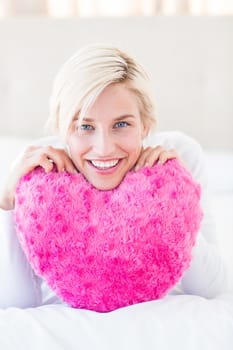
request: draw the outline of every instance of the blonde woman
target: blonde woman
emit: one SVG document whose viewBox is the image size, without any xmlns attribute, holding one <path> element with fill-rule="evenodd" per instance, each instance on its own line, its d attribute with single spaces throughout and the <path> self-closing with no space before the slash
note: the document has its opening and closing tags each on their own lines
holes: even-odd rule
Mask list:
<svg viewBox="0 0 233 350">
<path fill-rule="evenodd" d="M 177 149 L 179 156 L 193 174 L 194 178 L 203 185 L 203 204 L 205 215 L 202 227 L 193 255 L 192 263 L 180 282 L 179 287 L 183 292 L 212 297 L 222 292 L 225 279 L 224 267 L 214 245 L 214 237 L 213 228 L 210 224 L 205 196 L 205 181 L 203 173 L 203 159 L 199 145 L 189 137 L 176 132 L 158 133 L 155 139 L 156 145 L 152 147 L 143 148 L 143 142 L 155 123 L 155 116 L 153 100 L 150 94 L 149 80 L 144 70 L 136 60 L 117 48 L 107 45 L 91 45 L 78 51 L 63 66 L 55 79 L 51 99 L 49 123 L 57 136 L 57 141 L 46 140 L 29 147 L 19 158 L 13 167 L 4 191 L 0 199 L 1 214 L 7 222 L 4 243 L 0 247 L 4 250 L 2 266 L 0 273 L 0 306 L 5 307 L 12 305 L 23 307 L 41 305 L 40 278 L 34 275 L 23 255 L 19 246 L 17 240 L 11 220 L 11 212 L 14 208 L 14 193 L 16 184 L 21 176 L 40 166 L 48 173 L 56 165 L 57 171 L 80 172 L 96 189 L 107 190 L 115 188 L 119 185 L 129 171 L 136 171 L 145 165 L 151 166 L 156 162 L 164 163 L 169 159 L 178 157 L 175 149 Z M 16 294 L 15 289 L 16 284 L 21 286 L 20 291 Z M 9 270 L 12 277 L 11 282 L 7 281 Z M 9 259 L 14 249 L 14 262 Z"/>
</svg>

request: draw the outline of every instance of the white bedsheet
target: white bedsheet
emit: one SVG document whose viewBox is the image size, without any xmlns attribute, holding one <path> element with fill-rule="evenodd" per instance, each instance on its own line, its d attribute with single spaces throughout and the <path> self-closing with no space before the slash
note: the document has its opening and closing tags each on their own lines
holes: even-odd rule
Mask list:
<svg viewBox="0 0 233 350">
<path fill-rule="evenodd" d="M 118 350 L 122 349 L 145 350 L 157 349 L 166 350 L 233 350 L 233 295 L 224 295 L 212 300 L 207 300 L 200 297 L 184 295 L 169 296 L 161 300 L 144 303 L 117 310 L 110 313 L 101 314 L 90 311 L 73 309 L 60 305 L 54 305 L 25 310 L 21 309 L 11 308 L 4 310 L 0 310 L 0 350 L 65 350 L 89 349 L 102 350 Z"/>
</svg>

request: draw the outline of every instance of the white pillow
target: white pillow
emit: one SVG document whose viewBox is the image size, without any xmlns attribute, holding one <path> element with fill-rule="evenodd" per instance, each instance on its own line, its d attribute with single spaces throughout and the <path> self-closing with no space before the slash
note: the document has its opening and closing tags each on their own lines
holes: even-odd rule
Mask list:
<svg viewBox="0 0 233 350">
<path fill-rule="evenodd" d="M 215 193 L 218 192 L 233 192 L 233 152 L 213 151 L 205 151 L 206 161 L 206 166 L 208 177 L 209 187 L 210 191 Z"/>
</svg>

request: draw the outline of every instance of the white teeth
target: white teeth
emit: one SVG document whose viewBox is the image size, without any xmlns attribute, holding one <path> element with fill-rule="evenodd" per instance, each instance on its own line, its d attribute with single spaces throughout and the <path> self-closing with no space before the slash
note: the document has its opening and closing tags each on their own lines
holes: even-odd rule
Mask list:
<svg viewBox="0 0 233 350">
<path fill-rule="evenodd" d="M 116 166 L 119 161 L 119 160 L 103 161 L 91 160 L 91 163 L 96 167 L 102 169 L 106 169 Z"/>
</svg>

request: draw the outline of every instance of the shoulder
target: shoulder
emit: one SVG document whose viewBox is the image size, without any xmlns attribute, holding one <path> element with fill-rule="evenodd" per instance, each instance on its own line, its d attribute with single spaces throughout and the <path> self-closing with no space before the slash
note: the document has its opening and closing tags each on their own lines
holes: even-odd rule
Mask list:
<svg viewBox="0 0 233 350">
<path fill-rule="evenodd" d="M 166 148 L 174 148 L 179 152 L 193 154 L 201 154 L 203 153 L 201 145 L 192 137 L 180 131 L 166 131 L 162 132 L 158 132 L 150 138 L 150 142 L 162 145 Z"/>
<path fill-rule="evenodd" d="M 46 136 L 48 137 L 43 137 L 35 140 L 33 141 L 33 145 L 38 146 L 52 146 L 58 148 L 65 148 L 65 145 L 60 141 L 58 137 L 54 136 Z"/>
</svg>

